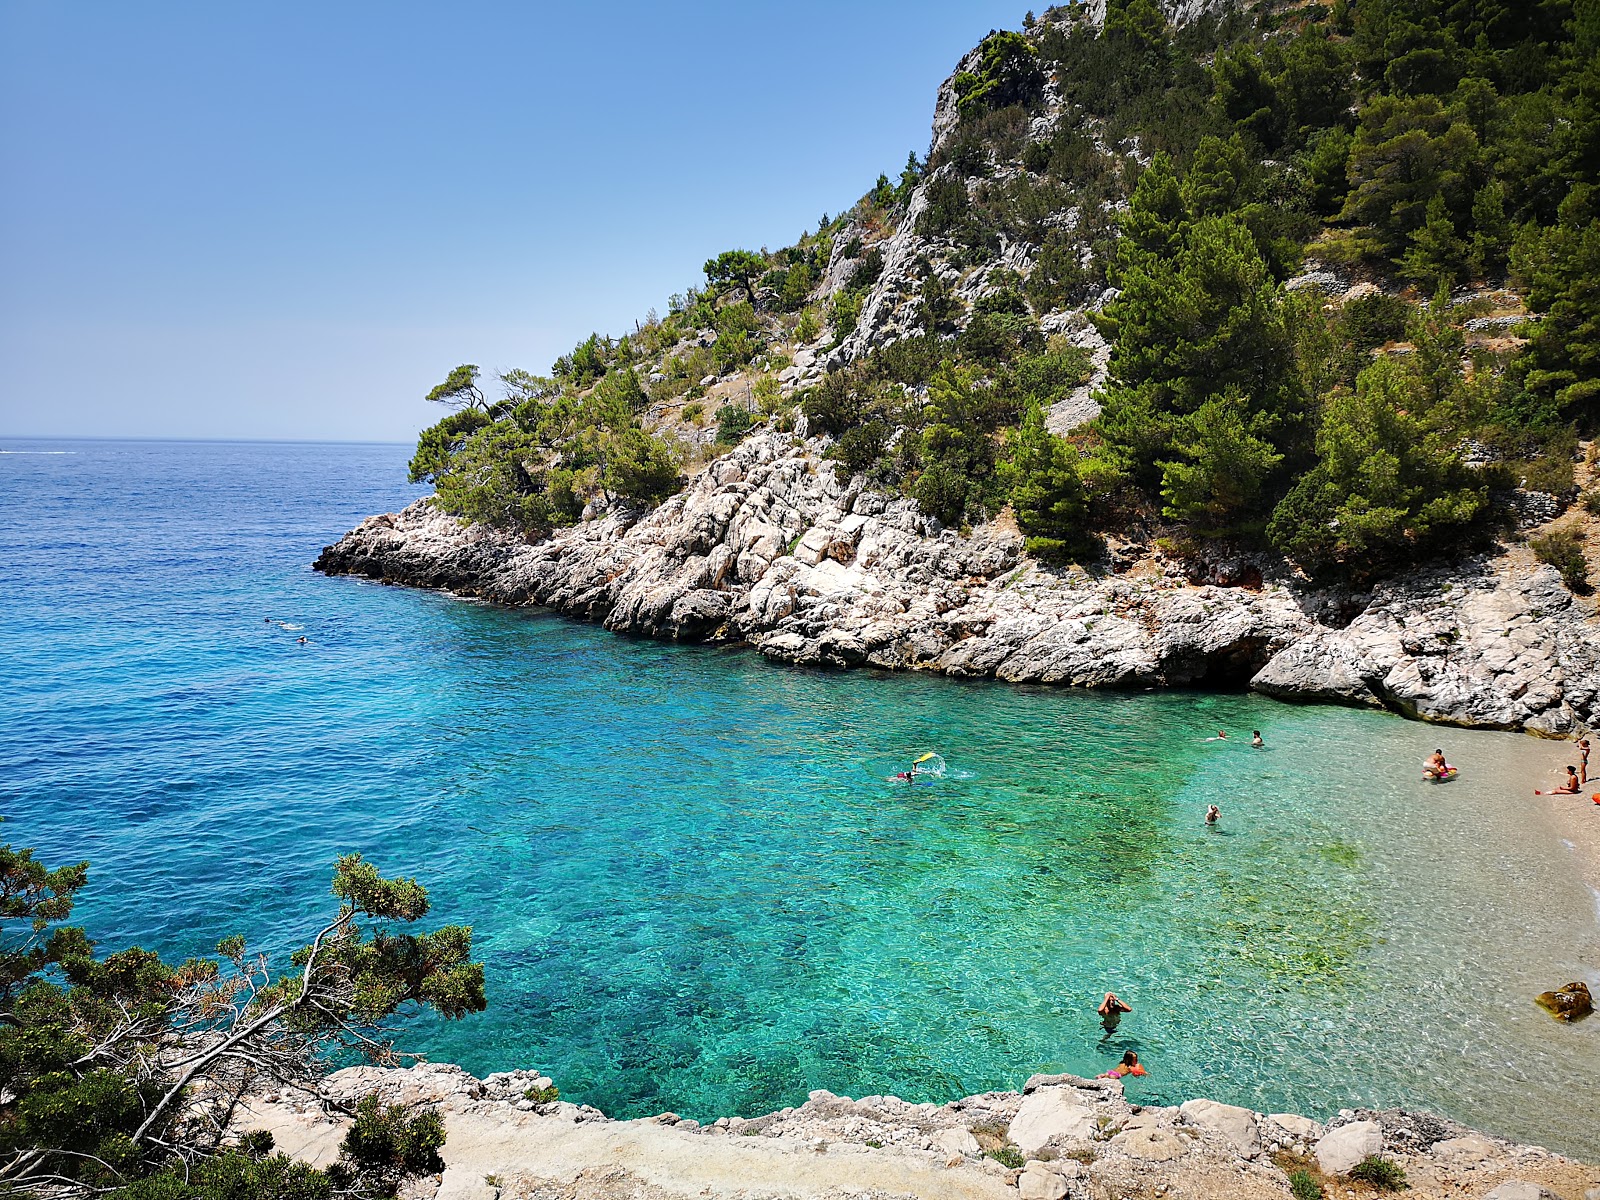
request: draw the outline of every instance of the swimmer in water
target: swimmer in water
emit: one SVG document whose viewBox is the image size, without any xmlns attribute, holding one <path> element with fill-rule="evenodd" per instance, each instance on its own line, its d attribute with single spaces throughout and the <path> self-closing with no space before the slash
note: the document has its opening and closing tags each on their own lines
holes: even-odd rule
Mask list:
<svg viewBox="0 0 1600 1200">
<path fill-rule="evenodd" d="M 1136 1051 L 1128 1050 L 1124 1054 L 1120 1063 L 1097 1077 L 1102 1078 L 1121 1079 L 1127 1076 L 1144 1076 L 1148 1073 L 1139 1062 Z"/>
<path fill-rule="evenodd" d="M 1252 746 L 1255 748 L 1264 748 L 1264 742 L 1261 734 L 1259 730 L 1255 730 L 1252 734 Z"/>
<path fill-rule="evenodd" d="M 297 639 L 297 643 L 301 645 L 308 645 L 308 640 L 306 636 L 302 635 Z"/>
<path fill-rule="evenodd" d="M 1215 803 L 1209 806 L 1205 816 L 1205 822 L 1209 827 L 1217 824 L 1220 817 L 1220 809 Z"/>
<path fill-rule="evenodd" d="M 1127 1005 L 1113 992 L 1108 992 L 1097 1009 L 1103 1027 L 1108 1034 L 1115 1031 L 1119 1025 L 1122 1014 L 1133 1011 L 1131 1007 Z"/>
<path fill-rule="evenodd" d="M 1559 787 L 1546 792 L 1535 789 L 1535 795 L 1550 795 L 1575 794 L 1579 791 L 1580 783 L 1577 772 L 1572 765 L 1566 767 L 1567 777 L 1563 784 Z"/>
</svg>

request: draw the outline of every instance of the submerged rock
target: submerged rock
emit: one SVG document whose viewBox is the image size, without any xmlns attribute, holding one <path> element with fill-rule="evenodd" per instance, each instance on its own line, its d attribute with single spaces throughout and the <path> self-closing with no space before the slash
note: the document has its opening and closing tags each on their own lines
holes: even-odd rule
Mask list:
<svg viewBox="0 0 1600 1200">
<path fill-rule="evenodd" d="M 1559 1020 L 1572 1021 L 1587 1015 L 1593 1011 L 1592 997 L 1586 983 L 1577 980 L 1558 989 L 1541 993 L 1535 1001 Z"/>
</svg>

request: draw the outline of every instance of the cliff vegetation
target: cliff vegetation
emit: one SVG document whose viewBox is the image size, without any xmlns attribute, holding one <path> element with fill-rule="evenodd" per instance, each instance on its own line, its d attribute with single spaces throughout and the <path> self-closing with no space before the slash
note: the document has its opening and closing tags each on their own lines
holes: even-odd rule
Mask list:
<svg viewBox="0 0 1600 1200">
<path fill-rule="evenodd" d="M 704 280 L 618 338 L 593 334 L 540 376 L 510 370 L 487 397 L 476 366 L 461 366 L 429 396 L 456 409 L 422 435 L 410 470 L 448 513 L 535 536 L 606 509 L 645 509 L 679 490 L 692 469 L 762 427 L 825 437 L 833 470 L 909 499 L 947 528 L 979 525 L 1010 509 L 1037 558 L 1092 559 L 1104 535 L 1135 530 L 1178 548 L 1215 542 L 1282 552 L 1315 577 L 1368 576 L 1487 539 L 1529 491 L 1570 503 L 1579 438 L 1592 432 L 1600 411 L 1600 10 L 1597 0 L 1349 0 L 1237 6 L 1105 0 L 1103 19 L 1085 3 L 1050 9 L 984 39 L 940 90 L 931 148 L 780 251 L 732 249 L 705 262 Z M 1587 578 L 1581 554 L 1562 571 L 1580 589 Z"/>
</svg>

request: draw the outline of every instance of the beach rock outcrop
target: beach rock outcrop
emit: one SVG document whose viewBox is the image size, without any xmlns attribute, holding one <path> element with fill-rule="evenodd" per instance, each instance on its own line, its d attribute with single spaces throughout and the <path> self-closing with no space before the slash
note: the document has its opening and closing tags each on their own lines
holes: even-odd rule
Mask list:
<svg viewBox="0 0 1600 1200">
<path fill-rule="evenodd" d="M 1559 1020 L 1572 1021 L 1590 1014 L 1593 1010 L 1592 996 L 1586 984 L 1580 980 L 1567 984 L 1561 988 L 1542 993 L 1536 998 L 1536 1002 Z"/>
<path fill-rule="evenodd" d="M 1356 1166 L 1369 1157 L 1380 1154 L 1384 1145 L 1383 1132 L 1379 1122 L 1371 1120 L 1360 1120 L 1341 1125 L 1327 1132 L 1315 1145 L 1314 1152 L 1319 1168 L 1326 1175 L 1345 1176 Z"/>
<path fill-rule="evenodd" d="M 829 1200 L 860 1195 L 968 1200 L 1088 1200 L 1108 1196 L 1229 1197 L 1233 1200 L 1292 1200 L 1288 1174 L 1297 1159 L 1276 1160 L 1267 1152 L 1291 1151 L 1322 1128 L 1316 1121 L 1294 1114 L 1261 1115 L 1240 1107 L 1196 1098 L 1177 1108 L 1129 1103 L 1120 1084 L 1065 1075 L 1033 1077 L 1023 1092 L 988 1092 L 942 1103 L 912 1103 L 886 1094 L 855 1099 L 816 1089 L 802 1104 L 752 1118 L 695 1119 L 674 1114 L 614 1121 L 593 1108 L 560 1102 L 530 1109 L 521 1095 L 548 1078 L 535 1071 L 501 1072 L 479 1081 L 453 1065 L 422 1063 L 402 1071 L 360 1067 L 338 1072 L 325 1082 L 324 1097 L 338 1105 L 328 1113 L 304 1096 L 251 1097 L 233 1112 L 233 1134 L 265 1128 L 291 1153 L 324 1164 L 337 1155 L 352 1097 L 371 1092 L 385 1101 L 430 1104 L 446 1122 L 445 1172 L 419 1181 L 407 1200 L 438 1200 L 469 1195 L 516 1200 L 558 1195 L 591 1200 L 658 1200 L 687 1195 L 784 1196 L 796 1200 Z M 1370 1154 L 1381 1153 L 1403 1171 L 1415 1200 L 1546 1200 L 1584 1196 L 1600 1186 L 1600 1169 L 1539 1149 L 1476 1134 L 1438 1116 L 1401 1110 L 1342 1112 L 1316 1146 L 1318 1164 L 1326 1175 L 1343 1175 Z"/>
<path fill-rule="evenodd" d="M 1201 562 L 1168 559 L 1157 548 L 1127 547 L 1092 567 L 1053 568 L 1024 554 L 1022 534 L 1004 517 L 963 535 L 941 527 L 912 502 L 837 477 L 823 441 L 769 431 L 756 434 L 699 472 L 684 490 L 647 515 L 619 510 L 539 540 L 461 523 L 426 500 L 362 523 L 317 558 L 319 570 L 434 588 L 508 604 L 536 604 L 625 633 L 690 641 L 746 642 L 771 659 L 811 666 L 930 670 L 957 677 L 1092 687 L 1243 686 L 1280 698 L 1381 707 L 1428 721 L 1565 736 L 1593 724 L 1600 701 L 1600 634 L 1592 604 L 1567 591 L 1555 570 L 1515 551 L 1403 574 L 1366 593 L 1315 587 L 1279 559 L 1242 555 Z"/>
</svg>

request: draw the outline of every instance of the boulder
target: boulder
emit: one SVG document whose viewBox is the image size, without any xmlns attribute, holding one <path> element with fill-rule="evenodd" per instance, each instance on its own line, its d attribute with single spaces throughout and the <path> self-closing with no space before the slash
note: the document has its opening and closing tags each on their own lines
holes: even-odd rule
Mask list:
<svg viewBox="0 0 1600 1200">
<path fill-rule="evenodd" d="M 1520 1180 L 1511 1180 L 1500 1184 L 1486 1194 L 1485 1200 L 1561 1200 L 1558 1194 L 1547 1188 L 1534 1183 Z"/>
<path fill-rule="evenodd" d="M 1559 989 L 1543 992 L 1536 998 L 1536 1002 L 1559 1020 L 1572 1021 L 1587 1015 L 1593 1011 L 1592 997 L 1585 982 L 1578 981 L 1570 983 Z"/>
<path fill-rule="evenodd" d="M 1368 1157 L 1379 1154 L 1383 1147 L 1383 1137 L 1381 1128 L 1376 1121 L 1356 1121 L 1338 1127 L 1325 1134 L 1315 1145 L 1314 1152 L 1320 1169 L 1326 1175 L 1343 1176 Z"/>
<path fill-rule="evenodd" d="M 1020 1200 L 1063 1200 L 1068 1194 L 1068 1187 L 1064 1178 L 1052 1171 L 1043 1163 L 1036 1160 L 1027 1163 L 1017 1181 Z"/>
<path fill-rule="evenodd" d="M 981 1147 L 972 1133 L 967 1128 L 953 1127 L 941 1130 L 935 1134 L 933 1140 L 936 1146 L 950 1156 L 965 1156 L 976 1157 L 981 1151 Z"/>
<path fill-rule="evenodd" d="M 1096 1127 L 1093 1113 L 1083 1099 L 1070 1087 L 1041 1088 L 1025 1098 L 1009 1128 L 1009 1138 L 1026 1154 L 1035 1153 L 1053 1139 L 1085 1140 L 1091 1137 Z"/>
<path fill-rule="evenodd" d="M 1322 1125 L 1314 1120 L 1297 1114 L 1280 1113 L 1268 1115 L 1267 1119 L 1291 1136 L 1298 1140 L 1309 1144 L 1313 1143 L 1323 1135 L 1324 1130 Z"/>
<path fill-rule="evenodd" d="M 1220 1134 L 1230 1141 L 1238 1152 L 1246 1158 L 1255 1158 L 1261 1153 L 1262 1145 L 1256 1115 L 1250 1110 L 1205 1099 L 1193 1099 L 1181 1105 L 1180 1112 L 1187 1120 Z"/>
</svg>

